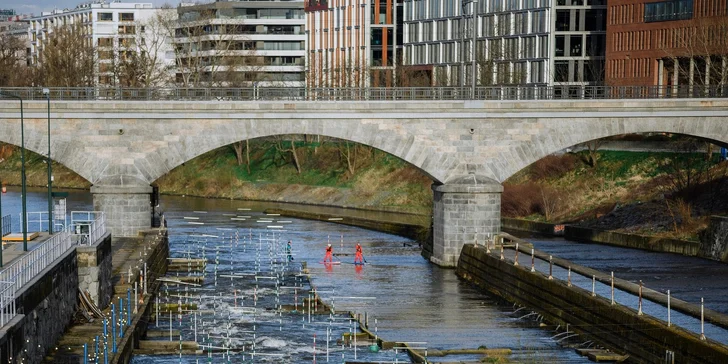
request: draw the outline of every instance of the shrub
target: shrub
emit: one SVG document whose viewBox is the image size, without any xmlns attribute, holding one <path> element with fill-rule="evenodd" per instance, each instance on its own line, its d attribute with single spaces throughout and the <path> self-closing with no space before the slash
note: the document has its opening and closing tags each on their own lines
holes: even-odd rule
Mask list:
<svg viewBox="0 0 728 364">
<path fill-rule="evenodd" d="M 547 179 L 559 177 L 568 172 L 574 169 L 576 158 L 574 155 L 568 154 L 558 156 L 550 155 L 545 157 L 535 162 L 529 166 L 528 174 L 533 178 L 538 179 Z"/>
</svg>

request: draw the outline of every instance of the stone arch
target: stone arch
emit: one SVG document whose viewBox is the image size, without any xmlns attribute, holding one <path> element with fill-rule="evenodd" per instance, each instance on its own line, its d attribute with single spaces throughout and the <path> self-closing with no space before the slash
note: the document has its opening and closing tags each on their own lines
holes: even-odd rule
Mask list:
<svg viewBox="0 0 728 364">
<path fill-rule="evenodd" d="M 82 148 L 63 141 L 55 141 L 51 138 L 51 159 L 67 168 L 93 184 L 94 182 L 92 168 L 87 168 L 91 164 L 94 156 L 82 153 Z M 25 138 L 25 150 L 44 156 L 48 154 L 48 145 L 47 132 L 40 136 L 36 133 L 29 133 L 26 129 Z M 18 124 L 18 132 L 12 133 L 6 130 L 0 131 L 0 142 L 12 145 L 21 148 L 20 128 Z M 26 153 L 26 161 L 28 156 Z"/>
<path fill-rule="evenodd" d="M 146 156 L 139 170 L 149 170 L 146 175 L 150 183 L 182 164 L 212 150 L 243 140 L 280 135 L 298 135 L 305 134 L 326 136 L 349 141 L 372 147 L 399 158 L 412 165 L 437 183 L 443 183 L 449 175 L 459 165 L 455 161 L 445 158 L 432 147 L 417 142 L 416 136 L 392 132 L 384 133 L 374 124 L 351 120 L 341 120 L 336 126 L 305 120 L 271 121 L 262 122 L 253 120 L 245 120 L 235 123 L 221 123 L 212 129 L 211 135 L 182 138 L 165 148 L 159 148 Z"/>
<path fill-rule="evenodd" d="M 607 137 L 635 133 L 668 133 L 685 135 L 724 145 L 728 144 L 728 125 L 720 118 L 706 118 L 686 120 L 679 117 L 672 118 L 658 117 L 646 117 L 638 122 L 626 121 L 621 118 L 565 119 L 554 121 L 543 122 L 542 125 L 549 125 L 549 127 L 541 129 L 530 142 L 518 144 L 511 147 L 507 153 L 503 153 L 499 161 L 503 168 L 497 179 L 501 182 L 531 164 L 551 154 L 575 145 Z"/>
</svg>

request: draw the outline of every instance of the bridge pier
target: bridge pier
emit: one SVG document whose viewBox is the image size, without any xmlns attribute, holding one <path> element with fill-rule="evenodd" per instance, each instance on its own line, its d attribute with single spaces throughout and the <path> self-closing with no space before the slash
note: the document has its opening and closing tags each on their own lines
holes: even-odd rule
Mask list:
<svg viewBox="0 0 728 364">
<path fill-rule="evenodd" d="M 475 175 L 469 175 L 455 179 L 443 185 L 433 185 L 433 243 L 430 261 L 440 266 L 447 267 L 456 267 L 463 244 L 477 242 L 482 245 L 488 237 L 500 232 L 501 220 L 501 195 L 504 187 L 499 183 L 489 178 Z"/>
<path fill-rule="evenodd" d="M 93 198 L 94 211 L 101 211 L 105 212 L 107 230 L 109 230 L 114 238 L 119 237 L 134 237 L 138 235 L 138 230 L 147 229 L 151 228 L 152 210 L 150 196 L 152 190 L 152 186 L 92 186 L 91 191 Z"/>
</svg>

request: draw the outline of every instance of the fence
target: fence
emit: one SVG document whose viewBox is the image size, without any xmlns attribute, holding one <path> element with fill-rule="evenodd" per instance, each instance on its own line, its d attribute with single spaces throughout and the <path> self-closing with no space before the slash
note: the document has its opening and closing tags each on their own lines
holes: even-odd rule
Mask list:
<svg viewBox="0 0 728 364">
<path fill-rule="evenodd" d="M 104 212 L 92 211 L 71 211 L 71 223 L 69 226 L 69 231 L 74 244 L 81 245 L 88 245 L 93 244 L 106 234 L 105 217 Z"/>
<path fill-rule="evenodd" d="M 269 87 L 217 88 L 105 88 L 99 87 L 51 88 L 48 97 L 54 100 L 131 100 L 140 101 L 171 100 L 192 100 L 241 101 L 264 100 L 325 101 L 350 100 L 549 100 L 572 99 L 657 99 L 680 98 L 728 98 L 728 85 L 692 86 L 688 85 L 670 86 L 612 86 L 558 85 L 556 86 L 498 86 L 476 87 L 474 92 L 470 87 L 423 87 L 401 88 L 344 88 Z M 41 88 L 2 88 L 0 91 L 18 96 L 26 100 L 45 100 L 46 96 Z"/>
<path fill-rule="evenodd" d="M 2 281 L 4 282 L 0 282 L 0 327 L 2 327 L 12 319 L 16 315 L 15 298 L 15 286 L 14 282 Z"/>
<path fill-rule="evenodd" d="M 8 234 L 11 233 L 11 227 L 12 221 L 11 216 L 9 213 L 8 215 L 2 216 L 0 219 L 0 237 Z"/>
</svg>

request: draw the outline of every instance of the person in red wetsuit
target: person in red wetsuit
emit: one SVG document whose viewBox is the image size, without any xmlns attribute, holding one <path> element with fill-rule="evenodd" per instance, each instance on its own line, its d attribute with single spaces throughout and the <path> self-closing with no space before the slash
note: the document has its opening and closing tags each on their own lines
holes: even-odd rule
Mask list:
<svg viewBox="0 0 728 364">
<path fill-rule="evenodd" d="M 363 251 L 361 246 L 358 242 L 356 245 L 356 247 L 354 263 L 357 264 L 364 264 Z"/>
<path fill-rule="evenodd" d="M 333 262 L 333 249 L 331 244 L 328 244 L 326 249 L 326 253 L 323 261 L 325 264 L 328 260 L 329 263 Z"/>
</svg>

